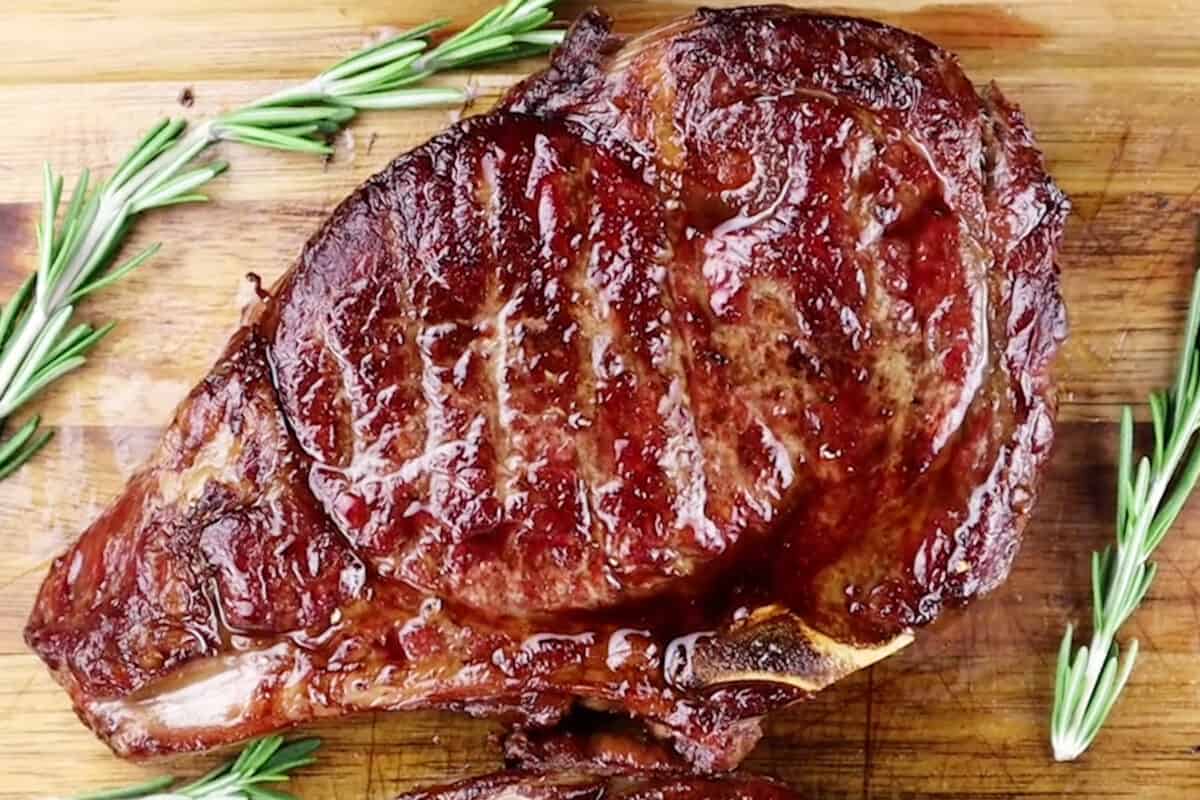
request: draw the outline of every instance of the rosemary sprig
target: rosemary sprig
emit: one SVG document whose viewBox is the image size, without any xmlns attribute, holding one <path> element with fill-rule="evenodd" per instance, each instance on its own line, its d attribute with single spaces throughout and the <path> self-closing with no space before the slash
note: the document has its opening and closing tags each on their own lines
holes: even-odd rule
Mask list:
<svg viewBox="0 0 1200 800">
<path fill-rule="evenodd" d="M 328 152 L 327 146 L 313 140 L 358 110 L 410 108 L 437 105 L 462 105 L 469 96 L 459 88 L 414 88 L 416 84 L 441 71 L 482 65 L 544 53 L 560 41 L 565 31 L 543 27 L 553 19 L 552 0 L 512 0 L 492 10 L 464 30 L 428 51 L 428 34 L 448 24 L 446 20 L 433 21 L 355 53 L 303 84 L 277 92 L 239 111 L 224 115 L 214 122 L 215 136 L 281 149 Z"/>
<path fill-rule="evenodd" d="M 1200 271 L 1194 279 L 1190 306 L 1173 389 L 1153 392 L 1148 396 L 1154 437 L 1153 452 L 1134 463 L 1132 410 L 1124 407 L 1120 427 L 1117 484 L 1116 543 L 1092 555 L 1093 633 L 1090 645 L 1080 647 L 1072 661 L 1073 626 L 1068 625 L 1059 649 L 1051 724 L 1051 741 L 1056 761 L 1074 760 L 1091 745 L 1128 679 L 1138 654 L 1138 642 L 1132 639 L 1122 659 L 1115 641 L 1116 634 L 1145 596 L 1155 576 L 1157 567 L 1148 561 L 1179 514 L 1200 477 L 1200 447 L 1192 447 L 1200 426 Z"/>
<path fill-rule="evenodd" d="M 198 157 L 217 141 L 233 141 L 281 150 L 327 154 L 333 152 L 327 138 L 349 122 L 359 110 L 409 108 L 461 104 L 468 99 L 464 89 L 417 86 L 435 73 L 544 53 L 562 38 L 563 30 L 544 28 L 552 20 L 551 0 L 509 0 L 431 50 L 430 34 L 448 24 L 445 19 L 428 23 L 366 48 L 332 66 L 311 80 L 205 122 L 187 132 L 183 119 L 163 119 L 127 154 L 108 181 L 94 183 L 84 169 L 65 208 L 60 208 L 64 178 L 44 166 L 43 205 L 37 228 L 38 266 L 0 313 L 0 432 L 10 416 L 51 383 L 84 364 L 88 352 L 114 327 L 112 322 L 97 328 L 85 323 L 69 326 L 76 305 L 90 294 L 119 280 L 154 255 L 161 245 L 155 244 L 116 267 L 112 265 L 136 218 L 147 210 L 207 200 L 198 190 L 228 167 L 224 160 L 198 164 Z M 52 433 L 39 431 L 40 418 L 35 416 L 0 444 L 0 479 L 10 474 L 45 445 Z"/>
<path fill-rule="evenodd" d="M 254 741 L 246 746 L 237 759 L 225 763 L 196 780 L 178 788 L 170 788 L 178 781 L 172 776 L 164 776 L 131 786 L 81 795 L 75 800 L 128 800 L 132 798 L 150 798 L 154 800 L 273 800 L 296 800 L 293 796 L 284 792 L 267 788 L 262 784 L 287 782 L 291 771 L 316 762 L 313 753 L 320 747 L 321 741 L 315 738 L 295 740 L 285 744 L 283 737 L 276 735 Z"/>
</svg>

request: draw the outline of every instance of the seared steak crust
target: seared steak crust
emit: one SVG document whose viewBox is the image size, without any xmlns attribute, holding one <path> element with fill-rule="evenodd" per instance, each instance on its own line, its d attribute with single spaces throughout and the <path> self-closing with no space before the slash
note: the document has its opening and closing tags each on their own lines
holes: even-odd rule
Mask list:
<svg viewBox="0 0 1200 800">
<path fill-rule="evenodd" d="M 444 707 L 541 727 L 555 725 L 575 702 L 634 715 L 698 769 L 732 768 L 758 737 L 758 718 L 904 646 L 915 628 L 1004 580 L 1052 441 L 1055 404 L 1047 367 L 1066 330 L 1054 257 L 1069 204 L 1047 175 L 1023 117 L 993 88 L 978 96 L 951 56 L 918 37 L 864 20 L 761 8 L 702 12 L 626 43 L 613 38 L 602 15 L 585 15 L 545 70 L 514 89 L 494 112 L 462 123 L 396 160 L 342 203 L 179 410 L 159 449 L 110 508 L 50 570 L 30 619 L 26 638 L 68 690 L 82 718 L 123 756 L 208 748 L 314 718 L 365 710 Z"/>
<path fill-rule="evenodd" d="M 431 788 L 401 795 L 395 800 L 799 800 L 799 795 L 777 782 L 759 778 L 743 778 L 716 780 L 692 777 L 648 777 L 624 779 L 604 779 L 586 775 L 562 774 L 548 775 L 506 772 L 469 779 L 445 786 Z"/>
</svg>

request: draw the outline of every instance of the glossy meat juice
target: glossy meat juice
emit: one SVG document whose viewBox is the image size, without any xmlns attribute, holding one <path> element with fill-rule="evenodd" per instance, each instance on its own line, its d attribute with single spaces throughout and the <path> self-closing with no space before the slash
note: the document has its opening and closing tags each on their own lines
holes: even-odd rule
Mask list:
<svg viewBox="0 0 1200 800">
<path fill-rule="evenodd" d="M 289 725 L 364 710 L 438 707 L 494 716 L 526 728 L 554 728 L 575 705 L 634 716 L 698 770 L 732 768 L 760 735 L 757 719 L 907 645 L 915 628 L 1002 582 L 1016 552 L 1053 436 L 1055 401 L 1047 367 L 1066 331 L 1054 257 L 1069 205 L 1048 176 L 1023 116 L 993 88 L 979 96 L 951 56 L 922 39 L 877 23 L 766 7 L 701 13 L 624 43 L 600 14 L 583 16 L 547 68 L 518 86 L 491 113 L 462 123 L 396 160 L 340 205 L 181 407 L 158 451 L 112 506 L 50 570 L 26 636 L 71 694 L 81 717 L 120 754 L 134 756 L 211 747 Z"/>
</svg>

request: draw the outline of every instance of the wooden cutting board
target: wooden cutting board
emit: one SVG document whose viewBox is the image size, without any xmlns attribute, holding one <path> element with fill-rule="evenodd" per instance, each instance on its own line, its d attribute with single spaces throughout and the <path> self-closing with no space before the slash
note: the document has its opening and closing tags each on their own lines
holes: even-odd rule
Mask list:
<svg viewBox="0 0 1200 800">
<path fill-rule="evenodd" d="M 1006 586 L 965 613 L 942 620 L 903 653 L 838 685 L 806 705 L 776 716 L 746 767 L 782 777 L 811 798 L 1195 797 L 1200 787 L 1200 504 L 1194 502 L 1160 550 L 1160 578 L 1124 633 L 1141 639 L 1144 656 L 1097 746 L 1076 765 L 1053 764 L 1047 738 L 1052 658 L 1066 620 L 1088 620 L 1088 551 L 1106 544 L 1112 530 L 1115 426 L 1119 408 L 1168 381 L 1192 274 L 1200 210 L 1200 1 L 1064 0 L 994 4 L 866 0 L 842 10 L 871 15 L 916 31 L 959 53 L 973 79 L 995 80 L 1024 107 L 1047 154 L 1051 170 L 1075 203 L 1061 260 L 1073 334 L 1056 365 L 1062 389 L 1059 444 L 1025 547 Z M 22 643 L 22 626 L 49 559 L 92 520 L 149 451 L 173 408 L 208 367 L 237 322 L 250 269 L 273 281 L 335 202 L 391 158 L 445 127 L 454 116 L 445 110 L 364 114 L 342 139 L 333 161 L 226 147 L 233 169 L 213 186 L 211 206 L 157 212 L 138 226 L 136 241 L 166 243 L 156 260 L 82 308 L 85 319 L 121 321 L 89 365 L 33 404 L 60 433 L 33 463 L 0 488 L 0 799 L 62 795 L 147 777 L 160 771 L 121 763 L 77 722 L 65 697 Z M 350 0 L 298 3 L 287 0 L 11 0 L 0 17 L 0 297 L 7 297 L 32 266 L 32 224 L 43 158 L 73 176 L 82 165 L 106 170 L 157 116 L 178 113 L 196 119 L 306 77 L 382 31 L 450 13 L 459 26 L 478 16 L 493 0 Z M 493 725 L 447 714 L 374 715 L 313 729 L 326 739 L 320 761 L 291 787 L 304 798 L 387 798 L 411 786 L 498 767 Z M 624 31 L 640 30 L 689 11 L 688 2 L 602 1 Z M 481 111 L 533 62 L 448 79 L 477 86 Z M 212 759 L 191 759 L 171 765 L 183 774 L 206 769 Z M 562 17 L 574 17 L 583 3 L 563 3 Z M 186 87 L 195 105 L 179 107 Z"/>
</svg>

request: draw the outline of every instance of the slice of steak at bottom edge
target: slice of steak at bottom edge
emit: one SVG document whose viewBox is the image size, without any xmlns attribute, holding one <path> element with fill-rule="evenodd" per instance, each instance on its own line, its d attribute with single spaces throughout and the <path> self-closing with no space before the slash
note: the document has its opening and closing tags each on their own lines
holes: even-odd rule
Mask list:
<svg viewBox="0 0 1200 800">
<path fill-rule="evenodd" d="M 546 71 L 518 87 L 498 111 L 463 123 L 397 160 L 342 203 L 179 410 L 156 453 L 111 507 L 50 570 L 27 626 L 27 639 L 70 693 L 79 715 L 122 756 L 204 749 L 317 718 L 383 709 L 448 708 L 542 728 L 556 725 L 574 704 L 632 715 L 700 770 L 732 768 L 759 736 L 758 718 L 904 646 L 913 627 L 1001 582 L 1012 560 L 1052 436 L 1054 397 L 1046 369 L 1065 331 L 1054 256 L 1068 205 L 1047 176 L 1024 119 L 993 90 L 980 99 L 950 56 L 914 36 L 874 23 L 770 9 L 703 12 L 624 45 L 609 37 L 606 19 L 589 15 L 576 25 Z"/>
<path fill-rule="evenodd" d="M 580 774 L 549 775 L 508 772 L 467 779 L 448 785 L 420 790 L 400 795 L 395 800 L 799 800 L 800 795 L 778 782 L 751 776 L 742 776 L 718 780 L 689 777 L 598 778 Z"/>
</svg>

